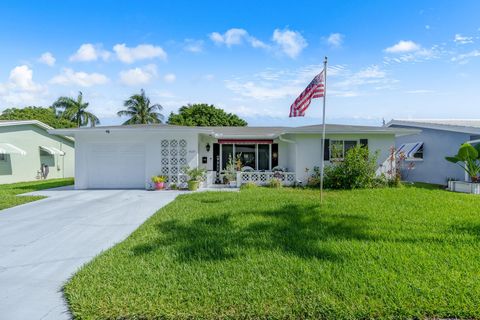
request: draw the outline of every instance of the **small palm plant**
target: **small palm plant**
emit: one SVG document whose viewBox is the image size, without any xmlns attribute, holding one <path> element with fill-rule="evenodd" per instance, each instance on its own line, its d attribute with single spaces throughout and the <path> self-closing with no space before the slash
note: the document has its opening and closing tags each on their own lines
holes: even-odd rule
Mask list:
<svg viewBox="0 0 480 320">
<path fill-rule="evenodd" d="M 124 122 L 123 125 L 139 124 L 143 124 L 162 123 L 164 116 L 160 113 L 164 108 L 159 104 L 151 104 L 150 99 L 146 96 L 145 92 L 142 88 L 140 94 L 134 94 L 124 101 L 124 106 L 126 109 L 122 110 L 117 113 L 118 116 L 126 116 L 130 118 Z"/>
<path fill-rule="evenodd" d="M 86 110 L 90 104 L 83 101 L 83 93 L 80 91 L 76 99 L 69 97 L 62 96 L 55 101 L 52 105 L 52 109 L 61 117 L 69 120 L 77 124 L 77 128 L 78 127 L 89 125 L 94 127 L 96 125 L 100 124 L 99 119 L 92 113 Z"/>
<path fill-rule="evenodd" d="M 469 176 L 472 182 L 476 183 L 480 182 L 480 144 L 477 144 L 475 147 L 468 143 L 463 143 L 460 147 L 456 155 L 451 157 L 444 157 L 448 161 L 454 163 L 460 166 Z"/>
</svg>

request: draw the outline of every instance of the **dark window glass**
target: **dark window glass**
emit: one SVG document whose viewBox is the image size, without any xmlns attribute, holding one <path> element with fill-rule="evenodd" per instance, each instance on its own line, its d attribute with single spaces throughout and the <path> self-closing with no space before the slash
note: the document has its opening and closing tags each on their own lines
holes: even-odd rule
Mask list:
<svg viewBox="0 0 480 320">
<path fill-rule="evenodd" d="M 278 144 L 272 144 L 272 168 L 278 166 L 279 152 L 278 148 Z"/>
<path fill-rule="evenodd" d="M 237 144 L 239 145 L 235 145 L 236 160 L 239 157 L 241 161 L 241 166 L 243 167 L 247 166 L 252 168 L 254 169 L 256 168 L 255 161 L 256 163 L 255 156 L 255 145 L 247 145 Z"/>
<path fill-rule="evenodd" d="M 357 141 L 350 141 L 346 140 L 344 141 L 345 155 L 347 151 L 353 148 L 357 145 Z"/>
<path fill-rule="evenodd" d="M 218 166 L 217 162 L 218 161 L 219 161 L 220 149 L 219 145 L 218 143 L 214 143 L 213 146 L 213 170 L 216 171 L 218 170 Z M 219 159 L 217 160 L 217 157 Z"/>
<path fill-rule="evenodd" d="M 259 144 L 258 147 L 258 170 L 269 170 L 270 155 L 269 153 L 270 149 L 268 144 Z"/>
<path fill-rule="evenodd" d="M 424 151 L 423 145 L 422 145 L 413 156 L 415 158 L 419 159 L 423 159 L 423 155 Z"/>
<path fill-rule="evenodd" d="M 233 157 L 233 144 L 223 144 L 222 147 L 222 170 L 224 170 L 229 160 L 229 157 Z M 232 158 L 232 162 L 236 160 Z"/>
</svg>

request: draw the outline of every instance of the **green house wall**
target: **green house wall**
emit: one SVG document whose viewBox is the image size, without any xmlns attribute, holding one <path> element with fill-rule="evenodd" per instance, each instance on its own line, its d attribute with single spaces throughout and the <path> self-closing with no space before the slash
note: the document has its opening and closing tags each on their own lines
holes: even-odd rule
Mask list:
<svg viewBox="0 0 480 320">
<path fill-rule="evenodd" d="M 23 125 L 0 126 L 0 143 L 9 143 L 25 151 L 27 155 L 11 154 L 6 154 L 3 160 L 0 158 L 0 184 L 27 181 L 32 181 L 40 179 L 40 171 L 42 163 L 49 167 L 49 173 L 47 179 L 74 177 L 74 141 L 59 136 L 51 135 L 43 128 L 33 124 L 25 124 Z M 49 155 L 39 150 L 41 146 L 54 147 L 65 152 L 65 156 L 55 155 Z"/>
</svg>

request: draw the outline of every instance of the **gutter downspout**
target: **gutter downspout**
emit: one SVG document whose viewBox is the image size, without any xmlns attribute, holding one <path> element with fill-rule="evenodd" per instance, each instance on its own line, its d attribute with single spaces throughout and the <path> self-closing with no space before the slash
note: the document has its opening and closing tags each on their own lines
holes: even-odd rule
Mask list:
<svg viewBox="0 0 480 320">
<path fill-rule="evenodd" d="M 278 137 L 280 141 L 286 142 L 292 144 L 296 144 L 296 141 L 291 140 L 283 138 L 282 139 L 282 135 L 279 135 Z"/>
</svg>

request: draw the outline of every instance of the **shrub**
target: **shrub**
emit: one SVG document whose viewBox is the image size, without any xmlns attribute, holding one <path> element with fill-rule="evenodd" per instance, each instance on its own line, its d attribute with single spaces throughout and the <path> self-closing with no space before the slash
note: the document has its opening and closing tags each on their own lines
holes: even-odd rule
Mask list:
<svg viewBox="0 0 480 320">
<path fill-rule="evenodd" d="M 267 186 L 271 188 L 280 188 L 282 187 L 282 183 L 280 179 L 276 178 L 273 178 L 268 181 Z"/>
<path fill-rule="evenodd" d="M 241 189 L 254 189 L 258 187 L 256 183 L 252 182 L 247 182 L 243 184 L 242 184 L 240 188 Z"/>
<path fill-rule="evenodd" d="M 376 177 L 375 173 L 377 166 L 377 154 L 373 155 L 370 155 L 368 149 L 360 146 L 356 146 L 346 152 L 345 157 L 342 161 L 335 162 L 331 165 L 326 167 L 324 173 L 324 184 L 325 188 L 336 189 L 347 189 L 370 188 L 374 187 L 378 185 L 378 181 L 375 181 Z M 319 184 L 320 177 L 319 170 L 314 171 L 310 184 L 317 183 Z"/>
</svg>

